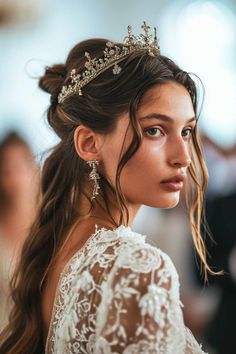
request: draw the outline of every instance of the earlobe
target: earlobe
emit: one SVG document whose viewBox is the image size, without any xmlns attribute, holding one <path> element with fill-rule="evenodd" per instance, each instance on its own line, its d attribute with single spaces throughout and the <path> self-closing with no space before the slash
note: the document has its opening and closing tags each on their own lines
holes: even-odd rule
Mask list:
<svg viewBox="0 0 236 354">
<path fill-rule="evenodd" d="M 96 133 L 94 132 L 89 128 L 83 125 L 79 125 L 75 130 L 74 135 L 74 143 L 77 154 L 84 160 L 86 160 L 86 161 L 95 159 L 99 157 L 98 148 L 98 138 Z"/>
</svg>

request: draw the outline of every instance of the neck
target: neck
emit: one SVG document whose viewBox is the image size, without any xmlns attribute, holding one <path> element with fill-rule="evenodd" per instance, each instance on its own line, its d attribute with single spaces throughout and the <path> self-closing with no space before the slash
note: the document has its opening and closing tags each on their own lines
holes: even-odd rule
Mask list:
<svg viewBox="0 0 236 354">
<path fill-rule="evenodd" d="M 106 194 L 107 194 L 106 201 L 108 205 L 109 213 L 108 213 L 101 191 L 96 197 L 93 201 L 93 207 L 90 212 L 91 204 L 89 199 L 83 194 L 80 195 L 79 206 L 79 214 L 86 218 L 98 219 L 102 224 L 112 226 L 110 227 L 115 227 L 120 224 L 120 209 L 116 201 L 116 197 L 113 191 L 109 189 Z M 129 215 L 129 220 L 127 224 L 126 219 L 126 213 L 124 213 L 125 220 L 123 220 L 122 224 L 126 224 L 126 226 L 131 226 L 136 215 L 140 207 L 140 205 L 125 202 L 127 207 Z M 92 195 L 91 187 L 90 189 L 87 185 L 85 189 L 87 195 L 90 196 Z"/>
</svg>

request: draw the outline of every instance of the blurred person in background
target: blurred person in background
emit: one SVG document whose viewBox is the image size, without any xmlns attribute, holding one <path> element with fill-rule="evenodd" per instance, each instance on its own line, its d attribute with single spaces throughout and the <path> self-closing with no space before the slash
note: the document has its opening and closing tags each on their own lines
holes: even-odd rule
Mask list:
<svg viewBox="0 0 236 354">
<path fill-rule="evenodd" d="M 207 201 L 206 208 L 206 216 L 209 227 L 213 237 L 214 242 L 207 237 L 205 243 L 209 252 L 208 257 L 208 261 L 215 270 L 222 268 L 225 270 L 225 277 L 215 277 L 209 276 L 209 288 L 215 289 L 219 293 L 218 300 L 215 305 L 214 311 L 209 318 L 203 325 L 202 332 L 206 342 L 212 349 L 211 353 L 218 354 L 235 354 L 236 347 L 235 336 L 236 300 L 236 221 L 235 217 L 236 213 L 236 191 L 228 195 L 218 196 Z M 199 285 L 199 290 L 202 285 L 202 281 L 196 267 L 195 269 Z"/>
<path fill-rule="evenodd" d="M 209 181 L 206 193 L 206 197 L 208 201 L 217 197 L 233 194 L 236 189 L 236 144 L 228 147 L 223 147 L 217 143 L 208 136 L 204 134 L 202 134 L 203 149 L 208 169 L 209 175 Z"/>
<path fill-rule="evenodd" d="M 206 213 L 208 223 L 215 241 L 215 243 L 210 243 L 208 239 L 208 249 L 211 256 L 209 260 L 214 268 L 217 269 L 223 267 L 226 273 L 224 277 L 216 278 L 209 276 L 209 283 L 216 286 L 220 289 L 220 298 L 215 312 L 205 329 L 207 342 L 214 348 L 217 354 L 235 354 L 236 350 L 235 328 L 236 308 L 236 189 L 234 192 L 224 196 L 218 197 L 211 201 L 207 204 Z"/>
<path fill-rule="evenodd" d="M 18 256 L 30 226 L 35 216 L 36 205 L 38 189 L 38 170 L 30 147 L 26 141 L 16 132 L 12 131 L 7 134 L 0 143 L 0 331 L 6 323 L 10 305 L 8 301 L 9 293 L 9 280 L 14 268 Z"/>
</svg>

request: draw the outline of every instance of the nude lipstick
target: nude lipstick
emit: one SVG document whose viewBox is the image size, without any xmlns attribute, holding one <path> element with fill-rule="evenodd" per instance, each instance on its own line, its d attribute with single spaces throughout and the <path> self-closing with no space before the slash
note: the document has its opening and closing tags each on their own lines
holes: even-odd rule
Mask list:
<svg viewBox="0 0 236 354">
<path fill-rule="evenodd" d="M 181 174 L 182 175 L 177 175 L 165 180 L 161 181 L 161 185 L 166 189 L 170 191 L 179 191 L 183 188 L 185 176 Z"/>
</svg>

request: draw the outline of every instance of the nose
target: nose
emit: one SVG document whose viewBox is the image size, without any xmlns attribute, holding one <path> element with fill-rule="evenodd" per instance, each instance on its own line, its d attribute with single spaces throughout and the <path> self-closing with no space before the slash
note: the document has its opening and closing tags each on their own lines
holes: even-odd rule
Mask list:
<svg viewBox="0 0 236 354">
<path fill-rule="evenodd" d="M 173 166 L 180 167 L 187 167 L 191 164 L 190 149 L 189 143 L 188 143 L 181 138 L 172 142 L 172 148 L 169 160 L 171 165 Z"/>
</svg>

